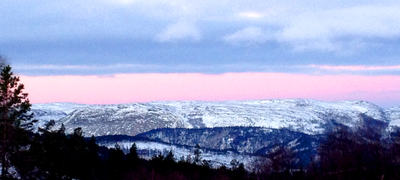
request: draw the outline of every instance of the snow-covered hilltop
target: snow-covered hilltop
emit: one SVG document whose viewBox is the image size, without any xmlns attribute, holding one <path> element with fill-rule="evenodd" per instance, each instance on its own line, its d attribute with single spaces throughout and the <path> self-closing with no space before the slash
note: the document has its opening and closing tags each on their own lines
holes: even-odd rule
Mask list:
<svg viewBox="0 0 400 180">
<path fill-rule="evenodd" d="M 374 130 L 390 132 L 400 126 L 400 107 L 386 109 L 365 101 L 351 101 L 329 102 L 299 99 L 286 99 L 284 100 L 231 101 L 223 102 L 204 102 L 196 101 L 140 103 L 109 105 L 89 105 L 66 103 L 34 104 L 32 109 L 41 125 L 50 120 L 56 120 L 56 129 L 63 123 L 69 132 L 78 127 L 82 128 L 85 136 L 98 136 L 97 140 L 100 145 L 111 147 L 118 143 L 127 149 L 133 143 L 137 143 L 140 156 L 149 158 L 160 153 L 172 151 L 179 157 L 192 155 L 196 144 L 202 147 L 204 154 L 204 159 L 210 160 L 212 165 L 224 165 L 229 167 L 229 163 L 233 158 L 245 163 L 245 167 L 251 167 L 251 162 L 255 159 L 266 154 L 277 147 L 283 145 L 297 153 L 298 163 L 307 164 L 312 156 L 316 154 L 319 141 L 325 131 L 342 125 L 353 128 L 367 125 Z M 106 135 L 129 135 L 127 136 L 104 136 Z"/>
<path fill-rule="evenodd" d="M 231 101 L 223 102 L 202 102 L 198 101 L 164 102 L 139 103 L 111 105 L 88 105 L 65 103 L 34 104 L 32 109 L 36 116 L 42 123 L 52 119 L 56 120 L 59 126 L 62 122 L 68 131 L 81 126 L 86 136 L 96 135 L 94 136 L 121 134 L 130 135 L 134 135 L 154 129 L 161 128 L 194 128 L 244 126 L 248 127 L 287 128 L 291 130 L 308 134 L 320 134 L 335 124 L 339 124 L 351 127 L 358 127 L 362 122 L 364 117 L 372 118 L 393 128 L 400 125 L 400 108 L 385 109 L 371 103 L 364 101 L 352 101 L 326 102 L 313 100 L 295 99 L 286 99 L 284 100 Z"/>
</svg>

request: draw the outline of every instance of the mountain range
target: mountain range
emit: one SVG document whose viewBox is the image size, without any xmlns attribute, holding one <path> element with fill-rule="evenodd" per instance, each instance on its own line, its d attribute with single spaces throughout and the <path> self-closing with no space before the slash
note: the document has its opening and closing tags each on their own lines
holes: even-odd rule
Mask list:
<svg viewBox="0 0 400 180">
<path fill-rule="evenodd" d="M 113 147 L 116 143 L 130 145 L 134 142 L 138 144 L 138 149 L 149 157 L 167 149 L 174 149 L 179 156 L 186 156 L 192 152 L 194 146 L 199 145 L 208 156 L 209 161 L 230 166 L 227 160 L 236 158 L 245 160 L 244 156 L 255 157 L 261 157 L 280 145 L 284 145 L 294 150 L 298 154 L 299 162 L 306 163 L 315 152 L 320 137 L 333 128 L 343 126 L 354 129 L 367 125 L 388 135 L 400 126 L 400 107 L 384 108 L 365 101 L 349 101 L 327 102 L 303 99 L 284 99 L 276 100 L 235 101 L 219 102 L 184 101 L 178 102 L 158 102 L 105 105 L 91 105 L 67 103 L 33 104 L 32 110 L 40 126 L 51 120 L 55 120 L 57 129 L 63 123 L 68 133 L 78 127 L 82 128 L 85 136 L 98 136 L 98 143 L 109 147 Z"/>
</svg>

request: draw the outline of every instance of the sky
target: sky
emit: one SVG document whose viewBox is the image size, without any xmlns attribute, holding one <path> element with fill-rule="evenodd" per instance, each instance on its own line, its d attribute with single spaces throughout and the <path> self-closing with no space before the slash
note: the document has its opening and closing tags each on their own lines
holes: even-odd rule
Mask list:
<svg viewBox="0 0 400 180">
<path fill-rule="evenodd" d="M 307 98 L 323 100 L 367 100 L 383 106 L 395 106 L 400 104 L 400 2 L 393 0 L 333 0 L 329 1 L 305 0 L 139 0 L 1 0 L 0 5 L 0 53 L 21 77 L 33 103 L 60 102 L 97 103 L 101 104 L 177 100 L 200 100 L 211 101 L 289 98 Z"/>
</svg>

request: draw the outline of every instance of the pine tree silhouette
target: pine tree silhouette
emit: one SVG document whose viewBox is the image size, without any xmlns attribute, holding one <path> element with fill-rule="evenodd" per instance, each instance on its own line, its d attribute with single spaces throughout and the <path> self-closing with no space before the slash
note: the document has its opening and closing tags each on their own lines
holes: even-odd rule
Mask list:
<svg viewBox="0 0 400 180">
<path fill-rule="evenodd" d="M 28 94 L 23 92 L 24 86 L 20 81 L 19 77 L 13 74 L 11 66 L 7 65 L 1 64 L 0 81 L 0 141 L 0 158 L 2 166 L 1 175 L 3 179 L 9 176 L 8 170 L 11 165 L 10 160 L 11 155 L 16 152 L 21 144 L 21 138 L 24 133 L 23 129 L 30 130 L 36 121 L 32 119 L 34 114 L 29 113 L 31 105 L 28 98 Z"/>
<path fill-rule="evenodd" d="M 194 152 L 194 158 L 193 160 L 195 164 L 199 164 L 201 161 L 201 149 L 199 145 L 200 144 L 196 144 Z"/>
</svg>

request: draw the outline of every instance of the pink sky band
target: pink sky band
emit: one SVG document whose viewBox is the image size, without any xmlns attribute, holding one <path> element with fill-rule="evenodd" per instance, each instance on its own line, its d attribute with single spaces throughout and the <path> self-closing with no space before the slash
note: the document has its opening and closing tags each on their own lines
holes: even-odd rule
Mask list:
<svg viewBox="0 0 400 180">
<path fill-rule="evenodd" d="M 321 100 L 365 100 L 381 104 L 400 104 L 400 76 L 390 75 L 374 76 L 352 75 L 314 75 L 279 73 L 237 73 L 215 74 L 177 73 L 162 74 L 158 73 L 144 73 L 142 74 L 118 74 L 110 76 L 21 76 L 32 103 L 65 102 L 70 102 L 92 104 L 108 104 L 138 102 L 184 100 L 220 101 L 229 100 L 243 100 L 289 98 L 309 98 Z"/>
</svg>

